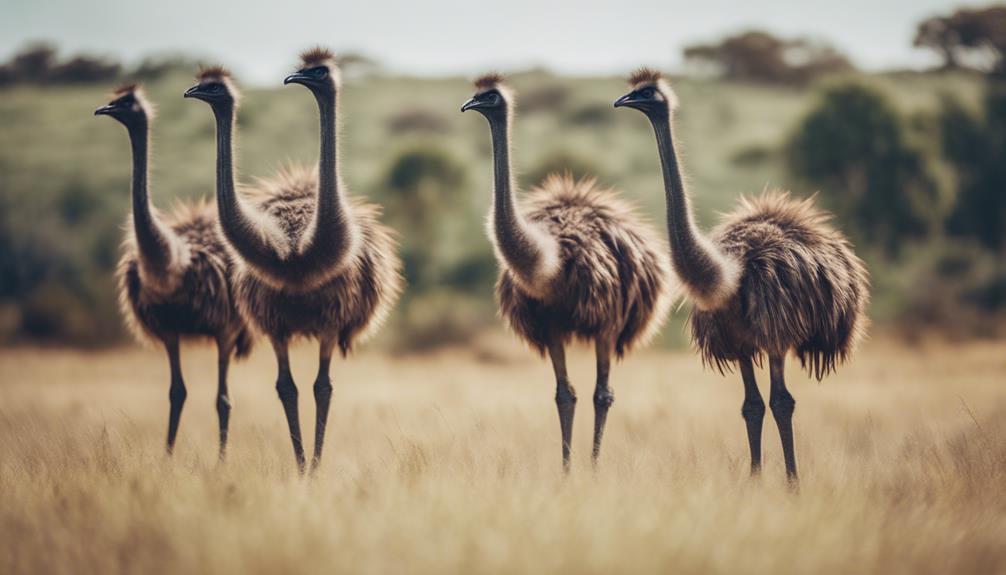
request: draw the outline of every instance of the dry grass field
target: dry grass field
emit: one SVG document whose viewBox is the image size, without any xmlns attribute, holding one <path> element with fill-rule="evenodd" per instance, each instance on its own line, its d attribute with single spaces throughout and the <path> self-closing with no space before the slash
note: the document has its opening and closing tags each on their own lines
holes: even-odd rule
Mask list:
<svg viewBox="0 0 1006 575">
<path fill-rule="evenodd" d="M 572 375 L 580 393 L 572 475 L 563 480 L 550 368 L 507 343 L 481 345 L 494 353 L 449 352 L 429 357 L 394 358 L 372 352 L 334 363 L 335 392 L 324 468 L 308 480 L 297 478 L 279 402 L 274 394 L 272 356 L 263 349 L 233 370 L 232 444 L 228 462 L 216 462 L 216 416 L 213 407 L 215 358 L 208 350 L 188 349 L 183 356 L 190 393 L 174 459 L 165 457 L 162 446 L 167 416 L 167 367 L 160 352 L 134 349 L 94 353 L 21 349 L 0 352 L 0 573 L 515 573 L 791 573 L 1003 573 L 1006 565 L 1006 346 L 996 343 L 907 347 L 875 339 L 837 376 L 817 385 L 792 368 L 789 385 L 798 401 L 795 421 L 802 486 L 796 495 L 785 488 L 778 437 L 771 416 L 766 418 L 764 473 L 760 480 L 749 480 L 739 381 L 704 372 L 692 353 L 643 353 L 614 368 L 615 395 L 600 471 L 589 468 L 593 359 L 583 350 L 572 355 Z M 313 350 L 302 346 L 293 361 L 301 390 L 302 419 L 313 419 Z"/>
</svg>

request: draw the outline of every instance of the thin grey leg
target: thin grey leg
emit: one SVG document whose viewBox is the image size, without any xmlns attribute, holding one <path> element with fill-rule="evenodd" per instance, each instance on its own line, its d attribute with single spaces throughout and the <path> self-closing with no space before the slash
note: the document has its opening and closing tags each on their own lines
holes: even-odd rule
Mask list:
<svg viewBox="0 0 1006 575">
<path fill-rule="evenodd" d="M 272 340 L 278 364 L 278 377 L 276 387 L 279 397 L 282 403 L 287 420 L 294 452 L 299 472 L 303 474 L 306 465 L 299 420 L 298 397 L 298 391 L 290 370 L 288 352 L 288 341 Z"/>
<path fill-rule="evenodd" d="M 230 339 L 218 339 L 218 386 L 216 400 L 216 406 L 219 422 L 219 460 L 223 461 L 226 456 L 229 428 L 229 418 L 232 406 L 229 398 L 228 381 L 229 364 L 234 347 L 234 342 Z"/>
<path fill-rule="evenodd" d="M 568 472 L 570 465 L 570 453 L 573 423 L 577 398 L 575 391 L 571 385 L 567 374 L 564 348 L 561 342 L 553 341 L 549 346 L 549 352 L 553 366 L 557 384 L 555 397 L 559 416 L 562 438 L 562 461 L 564 471 Z"/>
<path fill-rule="evenodd" d="M 786 388 L 784 377 L 784 355 L 770 356 L 771 390 L 769 404 L 778 427 L 781 439 L 786 469 L 787 477 L 791 484 L 795 486 L 798 480 L 795 456 L 792 422 L 792 416 L 795 409 L 795 400 Z"/>
<path fill-rule="evenodd" d="M 187 391 L 183 380 L 180 359 L 179 341 L 177 337 L 172 337 L 164 340 L 169 360 L 171 379 L 169 394 L 170 407 L 168 431 L 166 449 L 169 455 L 173 453 L 174 446 L 180 421 L 182 411 L 187 395 Z"/>
<path fill-rule="evenodd" d="M 745 391 L 745 396 L 741 412 L 746 423 L 747 433 L 751 457 L 751 467 L 750 472 L 752 476 L 757 475 L 761 468 L 761 442 L 764 416 L 766 411 L 766 407 L 758 388 L 751 358 L 744 358 L 739 361 Z"/>
<path fill-rule="evenodd" d="M 608 412 L 614 401 L 614 395 L 609 385 L 609 378 L 612 349 L 610 341 L 598 339 L 595 344 L 596 354 L 596 384 L 593 399 L 595 411 L 594 439 L 593 441 L 592 460 L 595 470 L 599 456 Z"/>
<path fill-rule="evenodd" d="M 335 340 L 333 336 L 320 339 L 319 368 L 316 380 L 313 387 L 314 395 L 316 402 L 316 421 L 314 451 L 311 468 L 312 472 L 318 468 L 322 455 L 331 397 L 333 388 L 330 379 L 329 371 Z"/>
</svg>

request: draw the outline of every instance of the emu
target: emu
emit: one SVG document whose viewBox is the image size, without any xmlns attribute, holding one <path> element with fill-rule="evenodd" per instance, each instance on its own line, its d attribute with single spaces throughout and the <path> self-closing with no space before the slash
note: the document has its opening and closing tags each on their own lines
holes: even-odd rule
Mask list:
<svg viewBox="0 0 1006 575">
<path fill-rule="evenodd" d="M 784 360 L 792 349 L 805 369 L 819 381 L 848 359 L 868 326 L 865 310 L 869 299 L 868 272 L 844 235 L 829 224 L 830 216 L 816 209 L 811 200 L 794 200 L 786 193 L 772 191 L 753 199 L 742 199 L 738 208 L 707 238 L 696 228 L 675 145 L 672 121 L 678 101 L 670 86 L 656 70 L 640 69 L 629 78 L 631 91 L 614 102 L 615 107 L 629 107 L 645 113 L 655 131 L 664 180 L 672 264 L 694 306 L 691 316 L 692 337 L 706 365 L 714 366 L 722 373 L 738 364 L 746 391 L 741 413 L 745 420 L 751 455 L 751 475 L 759 474 L 761 463 L 761 436 L 765 405 L 756 383 L 753 365 L 769 359 L 771 389 L 769 403 L 781 437 L 787 478 L 795 487 L 798 477 L 794 450 L 792 418 L 796 404 L 784 381 Z"/>
<path fill-rule="evenodd" d="M 238 256 L 235 284 L 241 310 L 271 341 L 278 363 L 277 391 L 287 419 L 298 471 L 303 474 L 306 464 L 298 414 L 298 391 L 290 370 L 288 347 L 292 338 L 300 336 L 319 340 L 319 367 L 313 390 L 316 403 L 315 438 L 312 471 L 320 465 L 332 389 L 328 368 L 336 344 L 344 357 L 361 338 L 379 327 L 402 291 L 401 263 L 393 233 L 379 222 L 379 207 L 347 196 L 339 177 L 336 133 L 340 73 L 330 52 L 316 49 L 302 54 L 302 68 L 284 81 L 306 85 L 315 96 L 320 113 L 321 151 L 317 173 L 295 167 L 281 172 L 274 180 L 263 180 L 243 198 L 236 194 L 233 132 L 239 95 L 227 71 L 218 67 L 201 70 L 197 82 L 184 96 L 208 102 L 215 116 L 217 132 L 217 201 L 220 223 L 226 238 Z"/>
<path fill-rule="evenodd" d="M 132 150 L 132 218 L 116 273 L 120 308 L 132 333 L 141 341 L 159 341 L 166 347 L 170 368 L 170 410 L 166 448 L 169 455 L 173 452 L 181 415 L 187 394 L 181 368 L 179 344 L 181 339 L 210 337 L 216 341 L 218 352 L 218 384 L 216 404 L 219 421 L 219 459 L 224 460 L 226 453 L 231 405 L 228 392 L 228 370 L 231 357 L 245 358 L 251 350 L 254 339 L 236 305 L 231 279 L 234 266 L 216 224 L 213 207 L 207 202 L 180 205 L 173 215 L 162 218 L 151 205 L 148 188 L 149 133 L 154 111 L 139 85 L 133 84 L 117 88 L 110 103 L 95 110 L 94 114 L 110 116 L 127 128 Z"/>
<path fill-rule="evenodd" d="M 494 200 L 489 215 L 488 230 L 500 267 L 496 291 L 500 312 L 516 335 L 543 356 L 548 351 L 557 381 L 556 400 L 561 429 L 563 470 L 569 471 L 571 435 L 577 397 L 566 371 L 565 346 L 573 339 L 594 342 L 597 362 L 596 386 L 593 397 L 595 416 L 592 462 L 597 465 L 607 414 L 615 398 L 609 383 L 611 355 L 621 358 L 633 347 L 647 342 L 665 322 L 671 298 L 669 269 L 664 246 L 649 227 L 639 220 L 631 207 L 608 190 L 598 188 L 594 180 L 575 181 L 568 175 L 552 175 L 530 193 L 524 206 L 517 205 L 510 159 L 514 93 L 499 74 L 487 74 L 475 81 L 476 94 L 462 106 L 462 112 L 475 109 L 488 120 L 493 148 L 494 174 Z"/>
</svg>

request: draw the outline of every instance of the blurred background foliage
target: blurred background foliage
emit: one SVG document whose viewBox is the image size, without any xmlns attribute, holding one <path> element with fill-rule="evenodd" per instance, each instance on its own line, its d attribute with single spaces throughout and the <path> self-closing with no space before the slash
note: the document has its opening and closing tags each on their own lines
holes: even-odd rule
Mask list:
<svg viewBox="0 0 1006 575">
<path fill-rule="evenodd" d="M 935 332 L 951 337 L 998 337 L 1006 333 L 1006 83 L 1002 56 L 1006 45 L 1006 7 L 961 10 L 920 22 L 915 45 L 940 53 L 944 63 L 936 70 L 864 73 L 834 48 L 812 38 L 782 38 L 758 29 L 684 49 L 691 73 L 672 79 L 682 103 L 676 124 L 701 224 L 707 228 L 743 194 L 779 186 L 802 196 L 815 193 L 868 262 L 876 288 L 871 314 L 879 328 L 915 337 Z M 197 65 L 181 54 L 151 57 L 128 69 L 116 62 L 84 54 L 62 56 L 52 44 L 31 44 L 0 67 L 0 311 L 0 342 L 38 342 L 100 346 L 124 340 L 112 276 L 129 207 L 129 149 L 125 131 L 111 122 L 90 117 L 117 81 L 141 79 L 159 108 L 154 130 L 152 193 L 155 204 L 168 211 L 176 200 L 213 196 L 214 132 L 210 113 L 180 97 Z M 385 206 L 385 219 L 400 235 L 409 287 L 381 341 L 400 350 L 418 350 L 462 342 L 498 326 L 492 294 L 497 267 L 483 227 L 491 193 L 490 141 L 483 120 L 456 112 L 472 90 L 466 78 L 406 78 L 389 74 L 364 54 L 343 54 L 347 80 L 342 109 L 344 175 L 351 190 Z M 621 77 L 563 78 L 538 69 L 510 75 L 519 95 L 515 158 L 524 190 L 556 170 L 594 178 L 630 197 L 653 224 L 662 228 L 664 206 L 657 154 L 649 126 L 638 114 L 617 113 L 609 103 L 626 89 Z M 270 176 L 285 162 L 315 163 L 318 156 L 314 100 L 297 88 L 249 89 L 239 116 L 241 179 Z M 684 313 L 676 313 L 661 344 L 683 345 Z"/>
</svg>

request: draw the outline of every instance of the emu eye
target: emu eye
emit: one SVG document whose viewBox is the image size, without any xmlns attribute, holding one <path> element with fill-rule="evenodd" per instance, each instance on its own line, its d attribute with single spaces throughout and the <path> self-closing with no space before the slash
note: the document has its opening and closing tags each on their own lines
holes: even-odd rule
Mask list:
<svg viewBox="0 0 1006 575">
<path fill-rule="evenodd" d="M 641 90 L 640 95 L 645 98 L 650 99 L 654 97 L 655 93 L 655 89 L 652 87 L 648 87 Z"/>
<path fill-rule="evenodd" d="M 207 85 L 205 89 L 207 92 L 214 93 L 218 93 L 223 89 L 222 85 L 218 83 L 214 83 L 214 84 Z"/>
<path fill-rule="evenodd" d="M 327 77 L 329 73 L 327 67 L 322 66 L 313 69 L 308 72 L 317 79 L 323 79 Z"/>
</svg>

